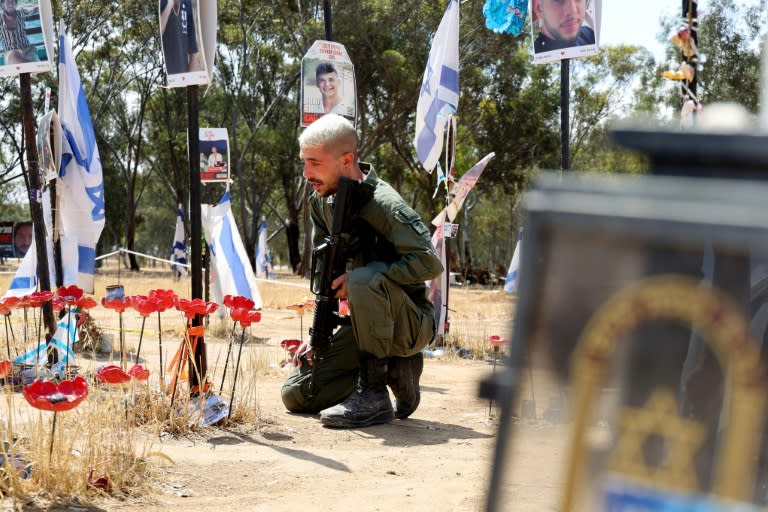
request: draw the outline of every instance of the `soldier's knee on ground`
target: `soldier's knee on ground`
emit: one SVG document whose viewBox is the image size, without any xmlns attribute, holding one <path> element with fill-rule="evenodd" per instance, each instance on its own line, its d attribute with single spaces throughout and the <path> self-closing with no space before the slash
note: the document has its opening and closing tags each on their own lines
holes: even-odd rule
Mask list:
<svg viewBox="0 0 768 512">
<path fill-rule="evenodd" d="M 294 382 L 286 382 L 281 389 L 281 398 L 286 409 L 291 412 L 300 413 L 307 413 L 314 412 L 310 410 L 311 403 L 302 391 L 300 383 Z"/>
</svg>

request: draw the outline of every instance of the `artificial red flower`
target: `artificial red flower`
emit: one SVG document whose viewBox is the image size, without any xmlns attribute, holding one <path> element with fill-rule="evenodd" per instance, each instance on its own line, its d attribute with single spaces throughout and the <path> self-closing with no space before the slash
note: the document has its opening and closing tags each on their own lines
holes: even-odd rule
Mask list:
<svg viewBox="0 0 768 512">
<path fill-rule="evenodd" d="M 64 309 L 66 305 L 63 299 L 59 296 L 55 295 L 52 300 L 52 306 L 54 311 L 56 312 L 60 312 Z"/>
<path fill-rule="evenodd" d="M 241 308 L 249 310 L 254 308 L 255 304 L 254 301 L 244 296 L 230 296 L 229 306 L 225 303 L 229 308 Z"/>
<path fill-rule="evenodd" d="M 238 322 L 243 328 L 248 327 L 253 323 L 259 322 L 261 318 L 261 313 L 258 311 L 242 308 L 235 308 L 230 311 L 231 318 Z"/>
<path fill-rule="evenodd" d="M 8 301 L 4 299 L 0 299 L 0 314 L 6 315 L 10 314 L 12 309 L 14 309 L 15 305 L 15 300 L 12 304 L 8 302 Z"/>
<path fill-rule="evenodd" d="M 177 296 L 172 290 L 168 289 L 154 289 L 150 290 L 148 296 L 157 300 L 158 304 L 158 311 L 162 312 L 174 306 L 175 300 Z"/>
<path fill-rule="evenodd" d="M 108 309 L 112 309 L 120 313 L 124 312 L 128 307 L 128 303 L 123 299 L 119 298 L 115 298 L 111 299 L 107 297 L 103 297 L 101 302 L 103 307 Z"/>
<path fill-rule="evenodd" d="M 83 295 L 83 290 L 76 285 L 72 285 L 66 286 L 59 287 L 55 294 L 62 298 L 67 305 L 74 305 Z"/>
<path fill-rule="evenodd" d="M 177 298 L 175 305 L 176 309 L 184 313 L 186 318 L 191 319 L 197 315 L 206 316 L 216 311 L 218 307 L 218 304 L 214 302 L 207 302 L 202 299 L 195 299 L 189 300 L 181 298 Z"/>
<path fill-rule="evenodd" d="M 4 306 L 11 310 L 16 308 L 19 301 L 19 297 L 11 296 L 0 299 L 0 300 Z"/>
<path fill-rule="evenodd" d="M 151 314 L 157 312 L 159 309 L 159 302 L 157 298 L 139 295 L 138 295 L 136 296 L 129 297 L 129 301 L 132 308 L 136 310 L 142 317 L 147 317 Z"/>
<path fill-rule="evenodd" d="M 301 344 L 301 341 L 297 339 L 286 339 L 281 342 L 280 346 L 284 349 L 294 354 Z"/>
<path fill-rule="evenodd" d="M 8 360 L 2 360 L 4 361 L 0 361 L 0 378 L 4 378 L 11 374 L 13 369 L 12 361 Z"/>
<path fill-rule="evenodd" d="M 85 380 L 82 376 L 78 376 L 71 380 L 67 380 L 61 381 L 58 385 L 50 381 L 35 380 L 32 384 L 22 387 L 22 393 L 29 404 L 38 409 L 56 412 L 70 410 L 74 408 L 82 402 L 88 396 L 88 387 Z"/>
<path fill-rule="evenodd" d="M 116 365 L 105 365 L 96 370 L 96 377 L 103 383 L 110 384 L 125 384 L 131 380 L 131 376 L 120 367 Z"/>
<path fill-rule="evenodd" d="M 488 341 L 492 344 L 495 349 L 497 349 L 509 342 L 507 341 L 509 340 L 504 339 L 497 335 L 492 335 L 488 336 Z"/>
<path fill-rule="evenodd" d="M 45 303 L 52 300 L 54 294 L 50 291 L 42 291 L 38 292 L 34 292 L 28 295 L 28 300 L 32 307 L 41 307 Z"/>
<path fill-rule="evenodd" d="M 92 309 L 98 305 L 97 301 L 91 297 L 84 296 L 77 300 L 75 305 L 79 308 L 83 310 Z"/>
<path fill-rule="evenodd" d="M 24 309 L 28 308 L 32 306 L 32 303 L 29 296 L 25 295 L 26 296 L 19 297 L 15 305 L 16 308 L 20 308 Z"/>
<path fill-rule="evenodd" d="M 127 373 L 130 376 L 134 379 L 140 381 L 144 381 L 148 379 L 150 374 L 150 371 L 140 364 L 136 364 L 130 368 Z"/>
</svg>

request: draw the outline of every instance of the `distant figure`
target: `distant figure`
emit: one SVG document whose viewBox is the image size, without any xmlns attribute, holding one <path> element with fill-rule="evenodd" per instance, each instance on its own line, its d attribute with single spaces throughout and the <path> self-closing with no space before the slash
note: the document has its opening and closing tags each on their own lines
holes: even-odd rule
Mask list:
<svg viewBox="0 0 768 512">
<path fill-rule="evenodd" d="M 165 60 L 166 70 L 169 75 L 197 71 L 199 70 L 198 58 L 199 52 L 197 44 L 195 25 L 191 0 L 160 0 L 160 28 L 162 36 L 162 46 Z"/>
<path fill-rule="evenodd" d="M 0 44 L 2 44 L 4 52 L 4 61 L 6 65 L 13 64 L 18 64 L 39 61 L 37 51 L 31 44 L 27 36 L 25 25 L 26 17 L 31 14 L 36 14 L 38 8 L 34 8 L 29 10 L 17 9 L 16 4 L 16 0 L 0 0 L 0 6 L 2 9 L 2 14 L 0 17 Z"/>
<path fill-rule="evenodd" d="M 595 34 L 592 28 L 584 24 L 586 13 L 586 0 L 533 0 L 533 11 L 540 24 L 540 30 L 534 44 L 535 53 L 545 52 L 579 46 L 595 44 Z"/>
<path fill-rule="evenodd" d="M 33 241 L 33 224 L 30 222 L 23 222 L 14 224 L 13 234 L 14 252 L 14 256 L 18 258 L 23 258 L 26 254 Z"/>
</svg>

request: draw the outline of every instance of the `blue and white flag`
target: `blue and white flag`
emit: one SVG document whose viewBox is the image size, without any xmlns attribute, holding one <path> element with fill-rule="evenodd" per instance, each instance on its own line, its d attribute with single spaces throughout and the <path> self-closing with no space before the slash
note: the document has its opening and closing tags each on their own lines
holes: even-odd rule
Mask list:
<svg viewBox="0 0 768 512">
<path fill-rule="evenodd" d="M 243 296 L 254 301 L 256 310 L 262 307 L 262 299 L 256 284 L 255 276 L 251 266 L 231 212 L 231 196 L 227 190 L 217 206 L 203 204 L 201 209 L 203 226 L 207 243 L 211 252 L 211 279 L 214 298 L 218 303 L 222 303 L 224 295 Z"/>
<path fill-rule="evenodd" d="M 504 291 L 512 293 L 517 291 L 518 283 L 518 277 L 520 254 L 522 250 L 522 231 L 521 231 L 515 248 L 505 281 L 504 287 Z"/>
<path fill-rule="evenodd" d="M 57 192 L 59 196 L 57 215 L 61 222 L 57 222 L 61 249 L 64 285 L 76 284 L 86 292 L 93 293 L 95 268 L 96 246 L 104 226 L 105 216 L 104 189 L 102 167 L 96 142 L 96 138 L 86 98 L 76 66 L 69 37 L 65 34 L 59 37 L 60 52 L 59 71 L 59 117 L 62 127 L 62 151 Z"/>
<path fill-rule="evenodd" d="M 263 215 L 258 232 L 258 240 L 256 250 L 255 262 L 256 270 L 256 277 L 263 278 L 272 278 L 272 270 L 267 239 L 267 226 L 266 219 Z"/>
<path fill-rule="evenodd" d="M 75 312 L 71 312 L 72 317 L 69 319 L 65 316 L 59 320 L 56 330 L 51 340 L 51 345 L 55 347 L 58 353 L 58 361 L 71 364 L 75 363 L 74 352 L 74 348 L 77 332 Z M 13 364 L 45 365 L 48 359 L 47 349 L 48 345 L 46 341 L 41 341 L 38 345 L 13 360 Z"/>
<path fill-rule="evenodd" d="M 186 248 L 184 226 L 184 214 L 181 206 L 179 203 L 176 213 L 177 215 L 174 240 L 170 258 L 175 264 L 170 265 L 176 279 L 188 275 L 187 267 Z"/>
<path fill-rule="evenodd" d="M 459 53 L 458 49 L 459 27 L 459 4 L 457 0 L 450 0 L 448 6 L 433 40 L 417 106 L 416 119 L 415 144 L 417 155 L 424 168 L 431 173 L 438 161 L 441 153 L 447 116 L 456 112 L 459 99 Z"/>
</svg>

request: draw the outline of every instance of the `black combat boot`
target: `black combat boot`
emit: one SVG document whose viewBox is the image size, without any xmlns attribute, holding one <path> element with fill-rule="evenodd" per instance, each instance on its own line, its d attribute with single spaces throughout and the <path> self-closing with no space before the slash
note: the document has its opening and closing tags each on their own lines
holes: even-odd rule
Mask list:
<svg viewBox="0 0 768 512">
<path fill-rule="evenodd" d="M 321 422 L 324 426 L 338 428 L 359 428 L 393 421 L 393 410 L 386 383 L 387 379 L 387 359 L 365 359 L 360 361 L 360 374 L 357 388 L 341 403 L 321 411 L 320 416 Z"/>
<path fill-rule="evenodd" d="M 388 361 L 388 368 L 387 383 L 391 389 L 395 397 L 395 406 L 394 417 L 400 419 L 404 419 L 410 416 L 417 408 L 420 402 L 420 395 L 419 380 L 423 370 L 423 352 L 418 353 L 408 357 L 390 357 Z"/>
</svg>

